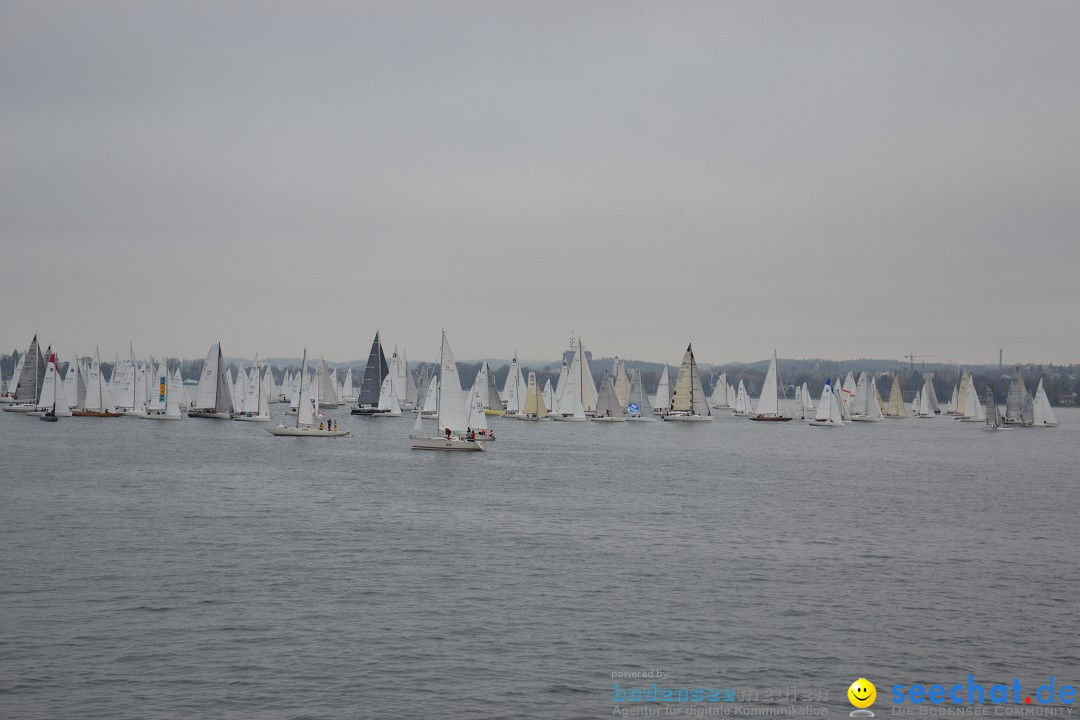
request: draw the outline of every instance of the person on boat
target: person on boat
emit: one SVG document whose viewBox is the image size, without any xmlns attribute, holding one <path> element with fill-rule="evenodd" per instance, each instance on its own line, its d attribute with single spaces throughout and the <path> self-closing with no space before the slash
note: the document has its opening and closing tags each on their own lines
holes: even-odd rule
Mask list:
<svg viewBox="0 0 1080 720">
<path fill-rule="evenodd" d="M 476 433 L 470 428 L 468 432 L 468 439 L 472 441 L 475 441 L 476 437 Z"/>
<path fill-rule="evenodd" d="M 322 431 L 324 430 L 324 423 L 320 422 L 319 430 Z"/>
<path fill-rule="evenodd" d="M 448 426 L 445 429 L 445 435 L 448 440 L 450 439 L 451 435 L 451 430 Z"/>
</svg>

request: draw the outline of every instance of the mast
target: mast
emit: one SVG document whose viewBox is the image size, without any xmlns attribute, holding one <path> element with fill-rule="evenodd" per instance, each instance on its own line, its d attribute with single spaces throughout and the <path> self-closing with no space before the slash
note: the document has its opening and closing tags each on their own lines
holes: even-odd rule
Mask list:
<svg viewBox="0 0 1080 720">
<path fill-rule="evenodd" d="M 304 379 L 306 375 L 306 347 L 303 352 L 302 365 L 301 371 L 300 386 L 298 397 L 298 406 L 295 426 L 298 430 L 300 426 L 299 422 L 300 416 L 300 401 L 304 400 L 302 392 Z"/>
</svg>

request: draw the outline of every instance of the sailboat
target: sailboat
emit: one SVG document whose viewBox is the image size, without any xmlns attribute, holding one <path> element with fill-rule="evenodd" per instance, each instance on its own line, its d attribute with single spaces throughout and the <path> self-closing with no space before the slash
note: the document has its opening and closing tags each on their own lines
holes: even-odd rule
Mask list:
<svg viewBox="0 0 1080 720">
<path fill-rule="evenodd" d="M 320 363 L 317 370 L 319 382 L 318 394 L 321 407 L 332 409 L 336 408 L 340 405 L 340 400 L 335 382 L 333 381 L 331 373 L 328 369 L 324 358 L 320 358 Z"/>
<path fill-rule="evenodd" d="M 806 412 L 811 412 L 815 411 L 816 407 L 812 400 L 812 397 L 806 382 L 802 384 L 800 391 L 803 407 Z"/>
<path fill-rule="evenodd" d="M 907 410 L 904 401 L 898 372 L 893 374 L 892 379 L 892 383 L 889 395 L 889 399 L 883 411 L 884 416 L 890 418 L 903 418 L 907 417 Z"/>
<path fill-rule="evenodd" d="M 626 422 L 626 413 L 617 396 L 614 385 L 609 374 L 605 371 L 601 384 L 595 413 L 591 420 L 598 422 Z"/>
<path fill-rule="evenodd" d="M 627 406 L 627 419 L 631 421 L 644 421 L 655 422 L 657 419 L 654 414 L 649 398 L 644 389 L 640 368 L 632 368 L 630 372 L 630 387 Z"/>
<path fill-rule="evenodd" d="M 505 405 L 506 415 L 513 415 L 521 412 L 524 405 L 525 393 L 527 389 L 518 361 L 517 355 L 515 351 L 501 395 Z"/>
<path fill-rule="evenodd" d="M 657 389 L 652 401 L 653 412 L 656 414 L 661 414 L 671 407 L 671 394 L 669 370 L 667 364 L 665 364 L 660 374 Z"/>
<path fill-rule="evenodd" d="M 376 331 L 371 347 L 357 399 L 357 405 L 351 410 L 351 414 L 367 415 L 376 414 L 384 411 L 379 409 L 379 399 L 384 379 L 389 375 L 389 370 L 385 356 L 382 349 L 379 331 Z"/>
<path fill-rule="evenodd" d="M 4 383 L 2 396 L 0 394 L 0 403 L 9 404 L 16 402 L 16 392 L 25 362 L 26 354 L 19 354 L 16 350 L 13 354 L 17 359 L 11 378 Z"/>
<path fill-rule="evenodd" d="M 729 388 L 726 373 L 722 373 L 717 380 L 712 394 L 709 399 L 710 404 L 713 408 L 720 409 L 730 409 L 735 398 L 729 397 Z"/>
<path fill-rule="evenodd" d="M 711 421 L 712 417 L 707 398 L 704 393 L 693 352 L 691 343 L 685 352 L 672 396 L 671 408 L 661 416 L 664 421 L 695 422 Z"/>
<path fill-rule="evenodd" d="M 350 366 L 346 371 L 342 384 L 340 393 L 341 401 L 344 402 L 357 402 L 357 395 L 353 385 L 352 372 L 352 367 Z"/>
<path fill-rule="evenodd" d="M 239 421 L 270 422 L 271 417 L 269 406 L 269 395 L 272 390 L 268 387 L 264 374 L 260 369 L 257 354 L 254 365 L 245 383 L 245 391 L 239 411 L 233 413 L 232 419 Z"/>
<path fill-rule="evenodd" d="M 205 361 L 199 382 L 193 407 L 188 414 L 189 418 L 204 418 L 229 420 L 234 410 L 233 401 L 227 386 L 227 372 L 219 342 L 211 346 Z"/>
<path fill-rule="evenodd" d="M 555 393 L 550 378 L 546 380 L 544 388 L 541 394 L 541 398 L 545 406 L 549 409 L 549 414 L 557 411 L 555 400 Z"/>
<path fill-rule="evenodd" d="M 986 407 L 986 416 L 984 430 L 1008 430 L 1012 428 L 1006 426 L 1002 417 L 995 398 L 992 386 L 988 384 L 985 389 Z"/>
<path fill-rule="evenodd" d="M 615 357 L 615 366 L 613 374 L 613 385 L 616 397 L 620 405 L 625 408 L 628 402 L 630 381 L 625 369 L 624 363 Z"/>
<path fill-rule="evenodd" d="M 1003 420 L 1005 425 L 1024 426 L 1031 426 L 1034 422 L 1034 405 L 1031 397 L 1022 378 L 1020 366 L 1016 365 L 1007 395 L 1006 410 Z M 989 418 L 989 408 L 987 412 Z"/>
<path fill-rule="evenodd" d="M 96 348 L 94 360 L 87 370 L 86 393 L 79 410 L 73 411 L 72 415 L 79 417 L 121 417 L 120 413 L 115 412 L 107 385 L 102 374 L 99 352 Z"/>
<path fill-rule="evenodd" d="M 483 361 L 474 379 L 473 388 L 479 393 L 481 402 L 485 415 L 492 416 L 501 416 L 505 414 L 502 400 L 495 383 L 494 375 L 486 361 Z"/>
<path fill-rule="evenodd" d="M 9 384 L 9 391 L 13 393 L 12 402 L 2 409 L 6 412 L 31 412 L 36 409 L 42 392 L 44 379 L 46 371 L 46 360 L 41 351 L 36 333 L 29 348 L 20 361 L 20 366 L 16 368 L 15 375 Z"/>
<path fill-rule="evenodd" d="M 170 378 L 168 371 L 168 363 L 167 359 L 160 363 L 156 372 L 157 392 L 149 400 L 145 413 L 136 417 L 146 420 L 182 420 L 181 408 L 183 397 L 183 381 L 179 366 Z"/>
<path fill-rule="evenodd" d="M 781 413 L 781 397 L 784 393 L 777 366 L 777 361 L 776 350 L 771 359 L 754 414 L 750 416 L 750 420 L 761 421 L 791 421 L 791 417 Z"/>
<path fill-rule="evenodd" d="M 751 415 L 754 411 L 751 400 L 745 387 L 744 381 L 740 379 L 737 392 L 735 406 L 731 414 L 738 416 L 746 416 Z"/>
<path fill-rule="evenodd" d="M 399 355 L 397 347 L 395 347 L 392 356 L 389 369 L 394 378 L 394 387 L 397 394 L 400 407 L 404 409 L 412 409 L 416 404 L 418 395 L 416 384 L 408 368 L 408 362 L 404 350 Z"/>
<path fill-rule="evenodd" d="M 396 374 L 392 373 L 384 378 L 380 391 L 378 407 L 379 412 L 372 414 L 372 417 L 401 417 L 402 411 L 395 385 Z"/>
<path fill-rule="evenodd" d="M 58 363 L 55 354 L 50 354 L 42 386 L 42 394 L 38 401 L 38 410 L 28 414 L 37 415 L 43 420 L 49 422 L 55 422 L 58 417 L 71 417 L 72 415 L 67 403 Z"/>
<path fill-rule="evenodd" d="M 933 386 L 930 374 L 924 377 L 924 385 L 922 389 L 916 397 L 917 405 L 913 407 L 915 416 L 919 418 L 931 418 L 935 417 L 935 413 L 931 399 L 933 392 Z"/>
<path fill-rule="evenodd" d="M 836 395 L 833 391 L 830 380 L 827 378 L 817 408 L 815 418 L 807 424 L 817 427 L 840 427 L 844 425 L 841 408 Z"/>
<path fill-rule="evenodd" d="M 470 438 L 467 431 L 469 418 L 465 400 L 462 395 L 458 371 L 444 331 L 443 330 L 440 351 L 440 365 L 441 369 L 436 402 L 437 431 L 434 436 L 423 435 L 420 431 L 421 418 L 418 412 L 414 427 L 414 434 L 410 435 L 411 448 L 416 449 L 477 451 L 486 451 L 485 441 Z"/>
<path fill-rule="evenodd" d="M 1040 378 L 1034 398 L 1033 405 L 1033 426 L 1038 427 L 1052 427 L 1058 425 L 1058 421 L 1053 411 L 1046 393 L 1043 386 L 1043 380 Z"/>
<path fill-rule="evenodd" d="M 961 387 L 964 388 L 963 409 L 962 413 L 957 416 L 957 420 L 963 422 L 985 422 L 986 418 L 986 412 L 978 398 L 973 379 L 972 380 L 969 375 L 964 378 L 969 381 L 965 383 L 962 382 Z"/>
<path fill-rule="evenodd" d="M 585 421 L 588 413 L 595 411 L 595 388 L 581 338 L 572 343 L 573 357 L 564 379 L 560 381 L 559 394 L 557 400 L 558 412 L 550 414 L 551 419 L 557 421 Z"/>
<path fill-rule="evenodd" d="M 943 414 L 948 415 L 955 415 L 958 413 L 959 393 L 959 386 L 954 385 L 950 399 L 947 404 Z"/>
<path fill-rule="evenodd" d="M 865 422 L 876 422 L 884 419 L 884 414 L 879 403 L 875 377 L 864 371 L 860 375 L 851 412 L 850 420 Z"/>
<path fill-rule="evenodd" d="M 436 375 L 432 375 L 427 385 L 424 402 L 420 409 L 420 414 L 424 416 L 435 417 L 438 407 L 438 392 L 439 380 Z"/>
<path fill-rule="evenodd" d="M 299 376 L 299 399 L 295 424 L 291 427 L 287 427 L 282 424 L 276 427 L 266 427 L 267 432 L 275 436 L 308 437 L 341 437 L 349 435 L 349 431 L 324 429 L 322 422 L 317 430 L 314 426 L 315 416 L 318 412 L 318 387 L 314 388 L 315 398 L 313 394 L 312 382 L 308 379 L 306 365 L 306 347 L 303 353 L 301 370 Z"/>
<path fill-rule="evenodd" d="M 549 411 L 542 397 L 536 381 L 536 373 L 530 370 L 525 398 L 521 411 L 516 415 L 517 419 L 522 420 L 535 421 L 545 419 L 549 416 Z"/>
</svg>

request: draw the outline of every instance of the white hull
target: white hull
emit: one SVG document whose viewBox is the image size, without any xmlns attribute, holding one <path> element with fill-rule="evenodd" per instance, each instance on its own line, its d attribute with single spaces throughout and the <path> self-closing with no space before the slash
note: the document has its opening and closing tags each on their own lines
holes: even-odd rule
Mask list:
<svg viewBox="0 0 1080 720">
<path fill-rule="evenodd" d="M 810 426 L 815 427 L 832 428 L 843 427 L 843 425 L 839 423 L 835 423 L 826 421 L 811 420 L 808 424 Z"/>
<path fill-rule="evenodd" d="M 554 421 L 577 422 L 584 422 L 589 419 L 586 417 L 579 417 L 563 415 L 550 415 L 549 418 Z"/>
<path fill-rule="evenodd" d="M 306 437 L 341 437 L 350 435 L 348 431 L 336 430 L 332 431 L 328 430 L 322 430 L 311 428 L 284 427 L 279 425 L 277 428 L 266 428 L 267 432 L 275 436 Z"/>
<path fill-rule="evenodd" d="M 713 418 L 711 416 L 693 415 L 678 415 L 669 414 L 661 416 L 664 421 L 677 422 L 711 422 Z"/>
<path fill-rule="evenodd" d="M 656 422 L 660 420 L 656 417 L 637 415 L 629 415 L 625 420 L 632 422 Z"/>
<path fill-rule="evenodd" d="M 207 411 L 193 410 L 188 412 L 188 417 L 197 418 L 201 418 L 221 420 L 230 420 L 231 418 L 229 414 Z"/>
<path fill-rule="evenodd" d="M 850 420 L 857 422 L 879 422 L 882 418 L 873 417 L 869 416 L 852 416 Z"/>
<path fill-rule="evenodd" d="M 427 437 L 411 436 L 410 438 L 412 449 L 419 449 L 462 451 L 486 451 L 485 441 L 471 441 L 465 440 L 455 437 L 450 438 L 440 437 Z"/>
<path fill-rule="evenodd" d="M 260 422 L 269 422 L 272 418 L 268 415 L 263 416 L 259 415 L 245 415 L 241 414 L 232 416 L 232 420 L 237 421 Z"/>
<path fill-rule="evenodd" d="M 28 413 L 36 410 L 36 405 L 32 404 L 27 404 L 14 404 L 3 408 L 3 412 L 20 413 Z"/>
<path fill-rule="evenodd" d="M 0 404 L 10 404 L 15 402 L 15 399 L 12 397 L 0 397 Z"/>
<path fill-rule="evenodd" d="M 378 417 L 398 418 L 403 416 L 403 413 L 399 412 L 395 413 L 391 412 L 387 412 L 383 413 L 379 413 L 371 415 L 371 417 L 380 418 Z"/>
<path fill-rule="evenodd" d="M 541 421 L 549 419 L 547 416 L 543 417 L 538 417 L 534 415 L 524 414 L 516 414 L 512 416 L 508 415 L 504 417 L 512 417 L 518 420 L 527 421 Z"/>
<path fill-rule="evenodd" d="M 182 415 L 151 414 L 144 414 L 137 416 L 141 419 L 146 420 L 175 420 L 177 421 L 182 419 Z"/>
<path fill-rule="evenodd" d="M 623 417 L 610 417 L 603 416 L 599 417 L 593 417 L 592 420 L 594 422 L 626 422 L 627 418 Z"/>
<path fill-rule="evenodd" d="M 50 411 L 46 410 L 37 410 L 27 413 L 27 415 L 36 417 L 40 417 L 45 415 Z M 72 413 L 70 411 L 66 412 L 59 412 L 55 413 L 55 417 L 72 417 Z"/>
</svg>

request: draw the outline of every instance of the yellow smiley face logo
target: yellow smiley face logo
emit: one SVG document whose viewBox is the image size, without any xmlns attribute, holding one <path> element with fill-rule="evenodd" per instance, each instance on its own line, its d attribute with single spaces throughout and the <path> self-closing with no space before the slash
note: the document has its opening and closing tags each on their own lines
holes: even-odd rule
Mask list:
<svg viewBox="0 0 1080 720">
<path fill-rule="evenodd" d="M 876 698 L 876 688 L 871 682 L 864 678 L 859 678 L 848 688 L 848 697 L 851 704 L 857 708 L 866 708 L 873 704 Z"/>
</svg>

